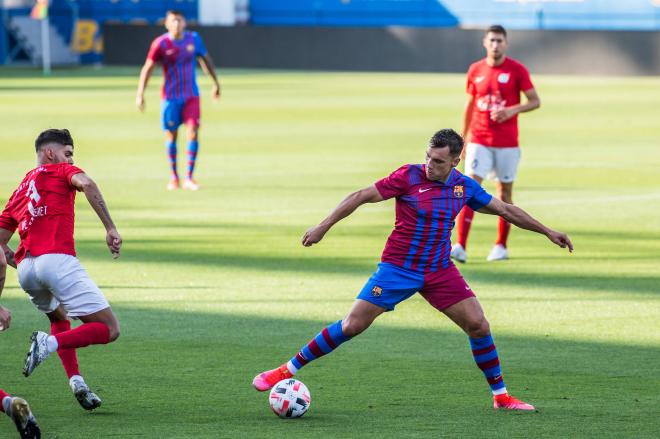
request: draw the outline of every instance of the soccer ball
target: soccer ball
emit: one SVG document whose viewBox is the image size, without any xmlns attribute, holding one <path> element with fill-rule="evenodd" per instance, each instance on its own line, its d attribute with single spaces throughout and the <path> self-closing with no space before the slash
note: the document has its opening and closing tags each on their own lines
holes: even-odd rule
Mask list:
<svg viewBox="0 0 660 439">
<path fill-rule="evenodd" d="M 295 379 L 286 379 L 277 383 L 272 389 L 269 396 L 269 403 L 272 410 L 276 415 L 282 418 L 297 418 L 303 416 L 307 411 L 311 403 L 311 396 L 307 387 L 301 382 Z"/>
</svg>

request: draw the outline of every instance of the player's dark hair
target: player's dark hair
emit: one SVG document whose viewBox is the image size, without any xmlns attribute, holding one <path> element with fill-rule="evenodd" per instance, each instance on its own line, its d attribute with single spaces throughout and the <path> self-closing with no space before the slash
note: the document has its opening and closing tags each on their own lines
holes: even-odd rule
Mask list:
<svg viewBox="0 0 660 439">
<path fill-rule="evenodd" d="M 35 148 L 37 152 L 39 151 L 42 146 L 51 143 L 57 143 L 63 145 L 69 145 L 73 146 L 74 144 L 72 137 L 70 133 L 67 129 L 49 129 L 44 131 L 39 134 L 35 141 Z"/>
<path fill-rule="evenodd" d="M 495 24 L 490 26 L 486 29 L 485 35 L 492 32 L 492 33 L 499 34 L 503 35 L 506 39 L 507 35 L 507 31 L 503 26 Z"/>
<path fill-rule="evenodd" d="M 449 147 L 450 155 L 457 156 L 462 152 L 464 144 L 464 140 L 457 132 L 452 129 L 442 129 L 434 134 L 429 143 L 429 147 L 434 148 L 440 148 Z"/>
<path fill-rule="evenodd" d="M 185 17 L 182 11 L 175 9 L 168 9 L 166 13 L 166 18 L 169 14 L 170 15 L 180 16 L 185 18 Z"/>
</svg>

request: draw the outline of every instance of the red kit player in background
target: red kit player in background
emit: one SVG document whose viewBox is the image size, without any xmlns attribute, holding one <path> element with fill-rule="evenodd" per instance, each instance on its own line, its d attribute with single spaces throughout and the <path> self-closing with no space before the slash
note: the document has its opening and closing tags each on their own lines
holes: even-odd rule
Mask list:
<svg viewBox="0 0 660 439">
<path fill-rule="evenodd" d="M 468 141 L 465 151 L 465 173 L 481 184 L 484 179 L 491 175 L 496 177 L 496 196 L 506 203 L 512 204 L 512 190 L 520 157 L 520 149 L 518 141 L 517 114 L 532 111 L 540 106 L 540 100 L 534 88 L 528 71 L 523 64 L 506 56 L 507 42 L 506 30 L 502 26 L 493 25 L 486 32 L 483 43 L 487 53 L 485 58 L 471 65 L 467 74 L 467 89 L 468 97 L 464 117 L 463 137 Z M 467 240 L 474 213 L 467 205 L 461 212 L 456 220 L 457 226 L 457 242 L 452 248 L 451 257 L 460 262 L 467 262 Z M 511 225 L 501 216 L 498 220 L 498 234 L 496 242 L 487 259 L 491 261 L 508 259 L 507 240 Z M 520 93 L 525 95 L 527 101 L 521 104 Z"/>
<path fill-rule="evenodd" d="M 76 192 L 82 191 L 106 228 L 106 243 L 114 257 L 118 257 L 122 242 L 99 189 L 93 180 L 73 164 L 73 140 L 68 130 L 48 129 L 36 138 L 37 167 L 29 171 L 12 195 L 0 217 L 0 244 L 8 264 L 17 268 L 19 282 L 35 306 L 48 317 L 51 323 L 51 335 L 38 331 L 33 332 L 23 372 L 26 377 L 55 351 L 59 356 L 69 379 L 70 387 L 81 406 L 87 410 L 93 410 L 101 405 L 101 400 L 88 388 L 80 373 L 75 349 L 95 344 L 108 344 L 119 337 L 119 324 L 106 299 L 77 259 L 74 244 L 74 204 Z M 7 245 L 16 229 L 20 237 L 20 244 L 15 254 Z M 69 317 L 78 319 L 84 323 L 72 330 Z"/>
</svg>

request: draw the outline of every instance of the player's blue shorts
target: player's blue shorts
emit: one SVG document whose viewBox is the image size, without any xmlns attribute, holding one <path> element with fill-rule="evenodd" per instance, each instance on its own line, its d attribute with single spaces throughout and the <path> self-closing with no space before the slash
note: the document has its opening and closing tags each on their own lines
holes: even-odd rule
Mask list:
<svg viewBox="0 0 660 439">
<path fill-rule="evenodd" d="M 161 102 L 161 108 L 162 124 L 163 130 L 174 131 L 183 123 L 194 126 L 199 126 L 200 112 L 200 104 L 199 97 L 191 97 L 186 99 L 163 99 Z"/>
<path fill-rule="evenodd" d="M 372 275 L 356 298 L 362 299 L 390 311 L 394 309 L 396 305 L 418 292 L 434 307 L 439 310 L 443 310 L 465 299 L 475 296 L 471 289 L 467 284 L 460 273 L 452 263 L 448 268 L 426 273 L 408 269 L 386 262 L 380 262 L 376 272 Z"/>
</svg>

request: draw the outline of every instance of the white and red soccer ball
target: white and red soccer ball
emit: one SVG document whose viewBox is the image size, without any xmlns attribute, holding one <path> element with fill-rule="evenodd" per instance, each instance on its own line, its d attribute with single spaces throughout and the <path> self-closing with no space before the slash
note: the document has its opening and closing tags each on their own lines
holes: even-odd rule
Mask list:
<svg viewBox="0 0 660 439">
<path fill-rule="evenodd" d="M 307 411 L 311 403 L 311 396 L 307 387 L 300 381 L 291 378 L 280 381 L 272 388 L 269 397 L 269 403 L 272 410 L 276 415 L 282 418 L 297 418 L 303 416 Z"/>
</svg>

